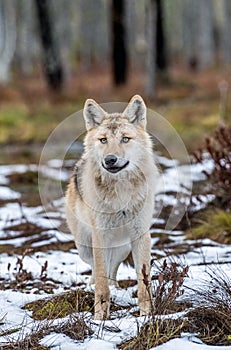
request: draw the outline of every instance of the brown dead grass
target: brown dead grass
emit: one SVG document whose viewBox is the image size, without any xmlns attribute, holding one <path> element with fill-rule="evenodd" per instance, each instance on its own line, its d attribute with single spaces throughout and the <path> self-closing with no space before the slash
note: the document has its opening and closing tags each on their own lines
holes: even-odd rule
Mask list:
<svg viewBox="0 0 231 350">
<path fill-rule="evenodd" d="M 192 310 L 187 313 L 186 316 L 188 320 L 188 331 L 198 333 L 198 337 L 205 343 L 211 345 L 231 345 L 231 331 L 230 327 L 231 323 L 231 309 L 218 304 L 216 307 L 199 307 Z"/>
<path fill-rule="evenodd" d="M 163 320 L 159 319 L 152 319 L 143 325 L 140 329 L 137 336 L 127 341 L 126 341 L 119 345 L 119 349 L 128 350 L 147 350 L 151 348 L 162 344 L 166 342 L 171 339 L 173 339 L 180 336 L 180 334 L 185 327 L 186 321 L 182 320 L 167 319 Z"/>
<path fill-rule="evenodd" d="M 56 326 L 52 321 L 48 321 L 42 324 L 36 325 L 35 323 L 33 328 L 31 334 L 25 336 L 22 340 L 14 341 L 10 341 L 4 345 L 0 346 L 2 350 L 23 350 L 27 349 L 34 350 L 43 350 L 50 349 L 46 347 L 39 344 L 39 341 L 51 333 L 57 333 L 57 335 L 61 333 L 66 335 L 74 340 L 83 341 L 87 337 L 93 334 L 93 330 L 88 326 L 84 317 L 76 315 L 70 315 L 68 319 L 61 323 Z M 20 336 L 23 337 L 23 334 Z"/>
<path fill-rule="evenodd" d="M 141 71 L 131 71 L 128 82 L 125 86 L 113 87 L 111 79 L 111 73 L 109 67 L 101 68 L 97 67 L 89 71 L 81 70 L 74 72 L 65 89 L 59 94 L 50 93 L 45 85 L 42 74 L 29 78 L 17 77 L 13 83 L 6 87 L 0 87 L 0 117 L 4 125 L 5 115 L 10 124 L 4 127 L 4 134 L 0 138 L 4 143 L 11 142 L 29 143 L 45 141 L 51 130 L 62 120 L 70 114 L 82 108 L 85 99 L 90 97 L 95 99 L 100 103 L 118 101 L 128 101 L 132 95 L 139 93 L 144 96 L 145 74 Z M 202 139 L 203 134 L 214 129 L 219 121 L 220 96 L 219 85 L 224 79 L 229 85 L 231 81 L 231 75 L 228 69 L 222 71 L 214 70 L 199 73 L 190 71 L 184 68 L 182 64 L 177 64 L 169 69 L 168 76 L 165 80 L 158 78 L 157 87 L 157 94 L 154 102 L 147 101 L 148 106 L 160 113 L 173 125 L 180 134 L 189 149 L 193 150 Z M 230 97 L 227 102 L 227 112 L 231 107 Z M 12 114 L 18 119 L 17 124 L 12 119 Z M 22 121 L 23 128 L 21 127 L 20 120 Z M 11 110 L 10 117 L 8 115 Z"/>
</svg>

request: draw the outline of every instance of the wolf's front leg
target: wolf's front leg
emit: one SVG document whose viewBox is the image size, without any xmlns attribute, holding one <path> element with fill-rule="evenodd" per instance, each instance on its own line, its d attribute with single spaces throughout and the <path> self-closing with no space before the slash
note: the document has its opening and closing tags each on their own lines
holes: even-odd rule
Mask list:
<svg viewBox="0 0 231 350">
<path fill-rule="evenodd" d="M 151 240 L 150 233 L 148 232 L 132 243 L 132 254 L 136 270 L 138 281 L 138 300 L 140 311 L 141 316 L 147 315 L 152 313 L 153 307 L 153 301 L 151 284 L 150 275 L 150 270 L 151 248 Z"/>
<path fill-rule="evenodd" d="M 95 295 L 94 318 L 97 320 L 104 320 L 109 318 L 110 298 L 110 293 L 105 263 L 105 250 L 100 243 L 100 238 L 98 234 L 93 235 L 93 250 L 94 262 L 95 284 Z"/>
</svg>

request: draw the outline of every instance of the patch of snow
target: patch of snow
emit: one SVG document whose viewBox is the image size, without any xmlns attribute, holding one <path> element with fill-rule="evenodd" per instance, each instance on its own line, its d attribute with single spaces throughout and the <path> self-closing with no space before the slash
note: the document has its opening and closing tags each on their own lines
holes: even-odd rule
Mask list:
<svg viewBox="0 0 231 350">
<path fill-rule="evenodd" d="M 44 346 L 51 348 L 53 349 L 51 350 L 75 350 L 78 348 L 79 348 L 80 343 L 76 341 L 75 341 L 64 334 L 60 334 L 53 332 L 52 333 L 44 337 L 39 343 Z"/>
<path fill-rule="evenodd" d="M 153 217 L 151 223 L 151 225 L 156 224 L 165 224 L 165 220 L 160 218 Z"/>
<path fill-rule="evenodd" d="M 198 344 L 198 342 L 192 341 L 189 340 L 188 337 L 184 337 L 186 338 L 179 338 L 173 339 L 169 341 L 168 342 L 156 347 L 154 347 L 150 350 L 154 349 L 157 350 L 231 350 L 231 346 L 211 346 L 203 344 Z M 194 339 L 195 341 L 195 338 L 191 339 L 193 340 Z"/>
<path fill-rule="evenodd" d="M 158 163 L 166 167 L 166 168 L 171 167 L 177 166 L 179 163 L 180 162 L 174 159 L 170 159 L 166 157 L 162 156 L 158 154 L 156 154 L 155 157 L 157 161 L 157 163 Z"/>
<path fill-rule="evenodd" d="M 47 164 L 49 167 L 56 168 L 62 168 L 63 164 L 63 160 L 61 159 L 52 159 L 48 161 Z"/>
<path fill-rule="evenodd" d="M 111 342 L 99 339 L 91 339 L 86 341 L 82 344 L 78 344 L 78 349 L 81 350 L 111 350 L 116 349 L 116 346 L 113 344 Z M 62 348 L 62 350 L 70 350 L 67 348 Z M 76 346 L 75 350 L 77 348 Z"/>
<path fill-rule="evenodd" d="M 3 344 L 10 341 L 8 340 L 17 341 L 21 338 L 23 338 L 26 334 L 31 332 L 32 325 L 34 324 L 34 320 L 29 316 L 29 312 L 26 311 L 21 308 L 23 306 L 27 303 L 35 300 L 42 297 L 34 294 L 27 294 L 19 292 L 9 291 L 0 291 L 0 298 L 1 302 L 0 307 L 0 318 L 2 317 L 1 333 L 10 329 L 20 330 L 7 336 L 0 336 L 0 344 Z"/>
<path fill-rule="evenodd" d="M 19 173 L 21 174 L 30 171 L 34 171 L 34 172 L 38 170 L 38 166 L 34 164 L 25 165 L 23 164 L 13 164 L 9 165 L 0 165 L 0 174 L 3 176 L 8 176 L 15 173 Z"/>
<path fill-rule="evenodd" d="M 197 198 L 198 196 L 192 196 L 192 211 L 198 211 L 205 208 L 207 205 L 215 199 L 215 195 L 211 194 L 207 194 L 205 195 L 199 195 L 199 199 Z M 188 202 L 189 204 L 189 201 Z"/>
<path fill-rule="evenodd" d="M 13 190 L 8 187 L 4 186 L 0 186 L 0 200 L 8 200 L 17 199 L 21 197 L 21 194 L 20 193 Z"/>
<path fill-rule="evenodd" d="M 67 170 L 60 168 L 51 168 L 50 166 L 46 165 L 40 165 L 39 170 L 39 171 L 41 174 L 41 175 L 53 180 L 60 181 L 65 181 L 69 180 L 70 174 Z"/>
</svg>

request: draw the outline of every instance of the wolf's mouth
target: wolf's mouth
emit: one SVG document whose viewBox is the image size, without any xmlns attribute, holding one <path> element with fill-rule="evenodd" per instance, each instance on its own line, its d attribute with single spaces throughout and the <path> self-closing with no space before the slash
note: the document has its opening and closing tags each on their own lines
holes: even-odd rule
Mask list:
<svg viewBox="0 0 231 350">
<path fill-rule="evenodd" d="M 106 167 L 102 162 L 102 164 L 105 170 L 106 170 L 111 173 L 116 173 L 122 170 L 128 166 L 129 162 L 128 160 L 124 165 L 120 167 L 115 165 L 115 166 Z"/>
</svg>

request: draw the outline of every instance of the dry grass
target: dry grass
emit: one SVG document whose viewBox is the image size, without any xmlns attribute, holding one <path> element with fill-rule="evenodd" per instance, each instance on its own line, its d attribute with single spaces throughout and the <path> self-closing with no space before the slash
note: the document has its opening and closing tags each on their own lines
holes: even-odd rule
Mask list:
<svg viewBox="0 0 231 350">
<path fill-rule="evenodd" d="M 174 262 L 167 264 L 165 259 L 162 265 L 159 269 L 160 271 L 158 277 L 158 284 L 154 292 L 155 296 L 154 306 L 155 310 L 155 315 L 159 315 L 171 313 L 176 312 L 177 306 L 176 299 L 184 294 L 183 282 L 188 273 L 188 266 L 183 267 Z M 185 308 L 189 305 L 185 304 L 180 306 Z"/>
<path fill-rule="evenodd" d="M 214 168 L 211 174 L 205 171 L 204 173 L 209 181 L 210 185 L 207 192 L 212 193 L 216 196 L 216 206 L 223 208 L 229 208 L 231 201 L 231 190 L 230 192 L 231 184 L 231 126 L 224 126 L 217 129 L 212 136 L 206 138 L 204 144 L 198 151 L 194 152 L 195 161 L 203 163 L 205 152 L 208 158 L 212 160 L 214 164 Z"/>
<path fill-rule="evenodd" d="M 191 288 L 193 292 L 192 298 L 195 308 L 186 314 L 189 324 L 188 326 L 191 332 L 197 332 L 200 339 L 207 344 L 218 345 L 231 345 L 231 282 L 230 277 L 231 268 L 227 273 L 220 267 L 214 265 L 208 269 L 208 280 L 199 288 L 195 289 Z"/>
<path fill-rule="evenodd" d="M 202 218 L 195 221 L 195 227 L 186 233 L 188 239 L 198 239 L 209 238 L 220 243 L 225 244 L 231 244 L 231 213 L 220 209 L 214 210 L 209 209 L 202 214 Z"/>
<path fill-rule="evenodd" d="M 161 317 L 157 315 L 151 315 L 148 321 L 138 330 L 138 335 L 120 344 L 119 349 L 130 350 L 148 349 L 162 344 L 173 338 L 180 337 L 182 332 L 193 333 L 197 333 L 199 338 L 206 344 L 215 345 L 231 345 L 231 281 L 227 274 L 220 268 L 213 266 L 208 272 L 208 281 L 204 281 L 204 285 L 199 288 L 191 289 L 190 302 L 194 304 L 194 308 L 191 307 L 184 315 L 177 318 L 169 318 L 169 316 Z M 160 302 L 162 315 L 166 312 L 169 307 L 169 300 L 172 300 L 174 296 L 181 294 L 181 283 L 177 285 L 178 291 L 173 293 L 173 289 L 169 289 L 166 283 L 161 290 L 162 295 L 169 297 L 161 299 L 167 300 L 166 307 L 164 311 L 164 304 Z M 181 273 L 180 278 L 172 275 L 173 281 L 183 278 Z"/>
<path fill-rule="evenodd" d="M 153 307 L 152 314 L 147 322 L 138 330 L 138 335 L 120 344 L 119 349 L 131 350 L 149 349 L 155 346 L 160 345 L 169 340 L 180 336 L 181 332 L 186 326 L 187 322 L 183 319 L 176 319 L 167 317 L 162 319 L 161 315 L 179 311 L 179 305 L 177 310 L 176 304 L 176 299 L 184 293 L 183 286 L 183 282 L 188 272 L 188 267 L 181 267 L 173 262 L 168 265 L 166 259 L 159 269 L 160 271 L 158 277 L 158 284 L 155 290 L 154 309 Z M 181 306 L 181 311 L 190 305 L 184 302 Z M 143 271 L 144 279 L 146 278 L 145 271 Z M 148 289 L 148 281 L 146 285 Z"/>
<path fill-rule="evenodd" d="M 231 312 L 230 308 L 223 307 L 219 306 L 213 307 L 206 307 L 198 307 L 187 313 L 188 323 L 188 329 L 189 331 L 197 333 L 199 338 L 205 343 L 211 345 L 231 345 L 231 331 L 230 327 L 231 323 Z"/>
<path fill-rule="evenodd" d="M 30 334 L 20 334 L 20 338 L 16 341 L 11 341 L 9 335 L 9 341 L 6 345 L 2 345 L 1 348 L 3 350 L 44 350 L 48 348 L 39 344 L 39 341 L 51 333 L 55 333 L 59 334 L 62 333 L 74 340 L 83 341 L 87 337 L 93 334 L 92 329 L 87 325 L 86 321 L 83 316 L 75 315 L 71 315 L 65 321 L 58 325 L 56 325 L 51 321 L 43 323 L 34 327 L 34 328 Z M 23 340 L 20 339 L 23 338 Z"/>
<path fill-rule="evenodd" d="M 159 318 L 155 319 L 151 318 L 149 322 L 145 323 L 140 329 L 137 336 L 133 338 L 122 343 L 118 348 L 125 350 L 147 350 L 151 348 L 162 344 L 173 338 L 179 337 L 181 332 L 185 326 L 185 321 L 178 319 L 179 320 L 171 319 L 163 319 L 163 320 Z"/>
<path fill-rule="evenodd" d="M 75 314 L 70 316 L 69 320 L 65 322 L 56 328 L 55 331 L 58 333 L 63 333 L 69 337 L 75 340 L 79 340 L 83 341 L 86 337 L 91 335 L 94 333 L 91 328 L 87 325 L 83 317 L 81 317 Z"/>
</svg>

